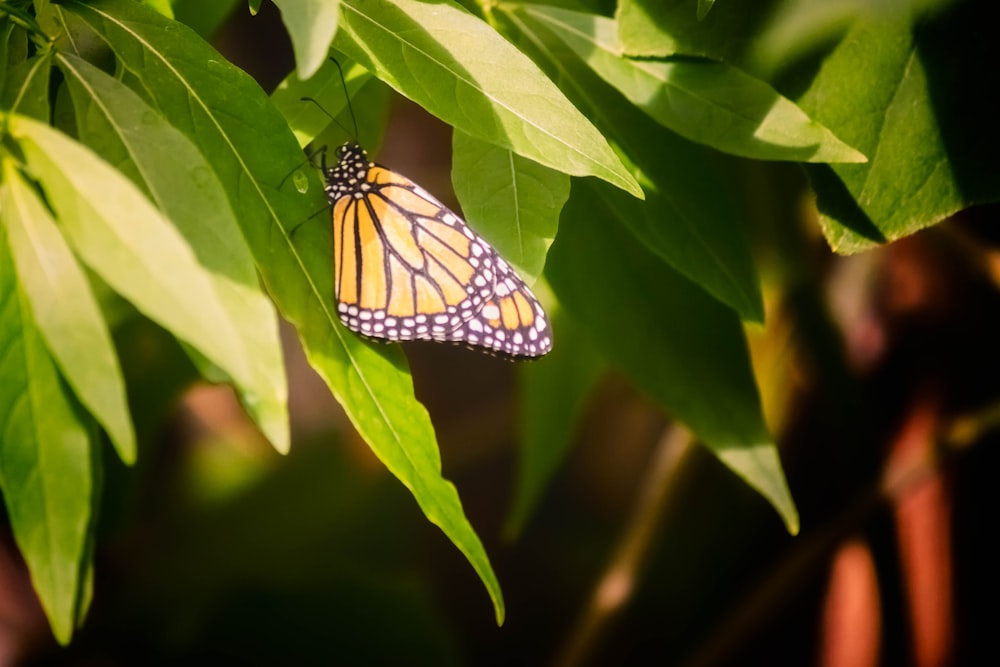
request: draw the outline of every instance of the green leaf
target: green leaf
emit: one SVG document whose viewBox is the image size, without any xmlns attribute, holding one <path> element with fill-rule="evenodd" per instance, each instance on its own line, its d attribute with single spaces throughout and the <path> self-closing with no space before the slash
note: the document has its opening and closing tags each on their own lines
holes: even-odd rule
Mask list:
<svg viewBox="0 0 1000 667">
<path fill-rule="evenodd" d="M 705 19 L 705 18 L 711 10 L 716 0 L 698 0 L 697 15 L 698 20 L 701 21 Z"/>
<path fill-rule="evenodd" d="M 484 142 L 456 130 L 453 136 L 453 157 L 452 180 L 466 220 L 496 248 L 504 258 L 518 269 L 523 277 L 537 278 L 544 267 L 546 252 L 556 234 L 560 212 L 569 195 L 570 177 L 503 149 Z"/>
<path fill-rule="evenodd" d="M 732 183 L 726 181 L 724 174 L 713 170 L 695 146 L 676 138 L 662 137 L 656 144 L 672 146 L 671 155 L 678 159 L 676 165 L 666 170 L 677 174 L 672 180 L 658 174 L 657 182 L 643 178 L 648 200 L 639 204 L 608 189 L 596 190 L 617 223 L 622 223 L 639 240 L 678 271 L 717 299 L 733 308 L 743 320 L 761 323 L 765 316 L 759 281 L 748 246 L 744 224 L 745 212 L 737 207 L 732 195 Z"/>
<path fill-rule="evenodd" d="M 50 127 L 27 118 L 12 114 L 8 118 L 9 133 L 20 145 L 29 168 L 42 186 L 76 252 L 93 271 L 140 310 L 188 342 L 240 383 L 251 384 L 248 362 L 244 357 L 240 338 L 218 299 L 207 270 L 199 264 L 190 248 L 174 228 L 149 202 L 133 184 L 86 148 Z"/>
<path fill-rule="evenodd" d="M 768 19 L 768 23 L 754 43 L 751 57 L 759 66 L 770 71 L 789 66 L 813 53 L 836 44 L 857 20 L 865 21 L 893 15 L 899 16 L 920 14 L 945 6 L 954 0 L 894 0 L 890 3 L 875 3 L 865 0 L 785 0 L 777 5 L 776 10 Z"/>
<path fill-rule="evenodd" d="M 779 94 L 768 84 L 724 63 L 701 61 L 666 62 L 625 58 L 618 40 L 616 21 L 595 15 L 550 7 L 529 5 L 523 8 L 523 14 L 543 24 L 562 40 L 602 78 L 621 92 L 630 101 L 660 123 L 688 139 L 733 154 L 757 159 L 820 162 L 864 162 L 866 158 L 809 117 L 795 104 Z"/>
<path fill-rule="evenodd" d="M 576 102 L 635 165 L 632 169 L 640 177 L 647 196 L 645 201 L 639 202 L 610 191 L 602 191 L 615 216 L 645 244 L 677 270 L 738 312 L 743 320 L 763 322 L 763 306 L 758 277 L 747 241 L 745 212 L 737 205 L 742 195 L 732 174 L 742 167 L 735 160 L 688 141 L 659 125 L 621 97 L 619 93 L 603 82 L 544 27 L 521 17 L 521 13 L 504 13 L 517 31 L 532 42 L 539 52 L 539 59 L 549 61 Z"/>
<path fill-rule="evenodd" d="M 606 367 L 585 332 L 560 309 L 549 309 L 554 329 L 559 332 L 558 343 L 547 356 L 535 362 L 519 366 L 519 400 L 522 428 L 519 444 L 518 467 L 512 506 L 503 531 L 509 540 L 516 538 L 530 517 L 557 469 L 568 453 L 586 402 Z"/>
<path fill-rule="evenodd" d="M 0 487 L 17 545 L 27 564 L 34 587 L 58 642 L 68 644 L 76 621 L 82 616 L 84 575 L 88 568 L 95 472 L 91 440 L 32 319 L 31 309 L 25 293 L 18 288 L 3 226 L 0 227 L 0 378 Z"/>
<path fill-rule="evenodd" d="M 189 26 L 204 38 L 210 40 L 219 28 L 238 5 L 242 4 L 242 0 L 213 0 L 209 3 L 202 0 L 174 0 L 173 5 L 176 20 Z"/>
<path fill-rule="evenodd" d="M 608 223 L 608 209 L 589 187 L 575 187 L 565 210 L 560 232 L 551 249 L 546 273 L 561 304 L 591 333 L 603 356 L 621 369 L 672 416 L 688 425 L 718 458 L 766 498 L 776 509 L 792 534 L 798 531 L 798 516 L 783 473 L 775 445 L 767 433 L 744 334 L 736 315 L 679 275 L 638 243 L 616 224 Z"/>
<path fill-rule="evenodd" d="M 699 0 L 696 8 L 694 0 L 619 0 L 615 16 L 618 24 L 620 41 L 625 55 L 639 57 L 665 57 L 677 55 L 701 56 L 736 64 L 741 62 L 745 53 L 751 48 L 758 30 L 771 16 L 773 7 L 782 5 L 787 0 L 758 0 L 754 2 L 727 1 L 709 11 L 701 12 L 706 0 Z M 820 0 L 824 3 L 835 0 Z"/>
<path fill-rule="evenodd" d="M 594 127 L 566 99 L 561 91 L 526 57 L 483 21 L 448 2 L 427 3 L 416 0 L 343 0 L 340 29 L 335 40 L 337 48 L 372 71 L 379 78 L 432 113 L 463 132 L 567 174 L 597 176 L 641 198 L 641 189 Z"/>
<path fill-rule="evenodd" d="M 10 161 L 4 161 L 3 178 L 5 185 L 1 211 L 7 228 L 10 247 L 21 285 L 30 303 L 35 322 L 50 351 L 79 400 L 103 426 L 124 462 L 133 463 L 136 452 L 135 435 L 129 414 L 122 374 L 108 329 L 87 279 L 46 208 Z"/>
<path fill-rule="evenodd" d="M 154 9 L 159 13 L 168 18 L 174 18 L 173 9 L 171 0 L 139 0 L 143 3 Z"/>
<path fill-rule="evenodd" d="M 354 335 L 341 325 L 333 307 L 332 231 L 328 220 L 305 224 L 324 202 L 316 173 L 308 196 L 299 196 L 291 186 L 279 190 L 283 178 L 302 163 L 302 154 L 292 133 L 260 87 L 185 27 L 167 21 L 126 0 L 100 0 L 91 3 L 67 2 L 64 6 L 104 35 L 122 65 L 165 117 L 199 146 L 225 187 L 266 285 L 283 315 L 296 327 L 311 364 L 323 378 L 373 452 L 412 493 L 429 520 L 439 526 L 468 559 L 488 589 L 500 621 L 505 611 L 500 589 L 483 547 L 466 519 L 454 485 L 442 478 L 436 440 L 427 412 L 413 395 L 412 380 L 400 348 L 373 345 Z M 301 225 L 292 239 L 287 230 Z"/>
<path fill-rule="evenodd" d="M 46 56 L 36 56 L 7 69 L 0 100 L 4 109 L 20 113 L 47 122 L 49 118 L 50 59 Z"/>
<path fill-rule="evenodd" d="M 289 446 L 286 382 L 276 313 L 269 299 L 262 292 L 252 258 L 223 189 L 207 161 L 181 132 L 172 127 L 129 88 L 82 60 L 66 53 L 57 57 L 72 96 L 81 140 L 133 180 L 171 220 L 195 253 L 200 264 L 205 267 L 225 317 L 231 322 L 239 352 L 249 366 L 249 383 L 237 383 L 243 403 L 277 451 L 287 453 Z"/>
<path fill-rule="evenodd" d="M 25 62 L 28 58 L 28 41 L 26 32 L 12 21 L 7 20 L 0 25 L 0 91 L 8 90 L 7 78 L 9 70 Z M 5 93 L 2 99 L 6 109 L 10 99 Z"/>
<path fill-rule="evenodd" d="M 296 61 L 296 71 L 299 79 L 309 79 L 320 67 L 327 58 L 332 41 L 337 29 L 340 0 L 273 0 L 281 12 L 283 22 L 291 38 Z"/>
<path fill-rule="evenodd" d="M 300 146 L 304 147 L 333 122 L 331 116 L 335 118 L 347 107 L 348 99 L 354 96 L 361 87 L 371 79 L 371 73 L 356 63 L 341 62 L 344 72 L 344 81 L 342 81 L 336 63 L 326 59 L 316 73 L 306 80 L 302 80 L 294 73 L 289 74 L 277 87 L 271 95 L 271 101 L 284 117 L 288 125 L 294 132 Z M 303 96 L 316 100 L 317 105 L 304 100 Z"/>
<path fill-rule="evenodd" d="M 871 163 L 808 170 L 816 194 L 823 234 L 836 252 L 853 253 L 905 236 L 937 223 L 973 204 L 1000 201 L 1000 165 L 994 153 L 1000 139 L 992 92 L 1000 87 L 1000 69 L 982 67 L 994 49 L 992 38 L 980 29 L 990 21 L 986 10 L 964 4 L 917 30 L 906 20 L 861 22 L 826 59 L 801 103 L 832 128 L 873 157 Z"/>
</svg>

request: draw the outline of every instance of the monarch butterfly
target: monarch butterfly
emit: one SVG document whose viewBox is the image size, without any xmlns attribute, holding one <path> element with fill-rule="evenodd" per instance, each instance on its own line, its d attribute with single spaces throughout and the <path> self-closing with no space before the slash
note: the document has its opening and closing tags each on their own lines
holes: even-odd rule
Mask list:
<svg viewBox="0 0 1000 667">
<path fill-rule="evenodd" d="M 328 169 L 323 155 L 322 162 L 327 197 L 332 207 L 337 311 L 342 322 L 351 330 L 368 337 L 389 341 L 426 340 L 460 343 L 511 359 L 540 357 L 553 346 L 550 325 L 542 306 L 522 279 L 488 242 L 473 231 L 464 221 L 424 189 L 402 175 L 371 162 L 359 144 L 349 141 L 338 149 L 338 164 Z"/>
</svg>

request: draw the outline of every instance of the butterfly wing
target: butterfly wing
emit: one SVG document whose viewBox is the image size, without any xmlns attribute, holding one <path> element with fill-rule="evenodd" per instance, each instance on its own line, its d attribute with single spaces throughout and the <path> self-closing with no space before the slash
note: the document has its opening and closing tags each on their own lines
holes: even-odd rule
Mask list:
<svg viewBox="0 0 1000 667">
<path fill-rule="evenodd" d="M 496 279 L 492 266 L 494 252 L 451 212 L 412 182 L 380 167 L 368 169 L 368 181 L 373 185 L 360 196 L 345 196 L 336 202 L 334 208 L 336 287 L 339 315 L 348 327 L 362 334 L 394 341 L 419 339 L 449 340 L 448 333 L 462 322 L 471 318 L 494 292 Z"/>
<path fill-rule="evenodd" d="M 497 252 L 491 248 L 494 253 L 494 262 L 496 281 L 494 292 L 473 317 L 460 323 L 449 335 L 450 340 L 486 348 L 498 354 L 515 358 L 530 358 L 542 356 L 551 349 L 552 339 L 547 319 L 542 306 L 526 284 Z"/>
<path fill-rule="evenodd" d="M 392 341 L 431 340 L 463 343 L 512 357 L 542 356 L 552 346 L 544 311 L 530 290 L 498 253 L 462 220 L 428 192 L 405 177 L 367 161 L 361 148 L 350 144 L 341 149 L 341 161 L 328 174 L 327 192 L 334 206 L 333 215 L 338 314 L 347 327 L 366 336 Z"/>
</svg>

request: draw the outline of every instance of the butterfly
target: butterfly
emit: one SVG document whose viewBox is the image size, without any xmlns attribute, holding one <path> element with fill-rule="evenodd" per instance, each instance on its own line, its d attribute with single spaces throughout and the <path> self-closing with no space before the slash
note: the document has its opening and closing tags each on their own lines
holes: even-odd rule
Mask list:
<svg viewBox="0 0 1000 667">
<path fill-rule="evenodd" d="M 427 340 L 457 343 L 513 359 L 541 357 L 552 348 L 552 335 L 549 320 L 533 292 L 496 250 L 439 200 L 406 177 L 371 161 L 357 142 L 347 142 L 338 149 L 338 163 L 330 169 L 323 163 L 327 198 L 332 207 L 337 311 L 342 322 L 354 332 L 383 341 Z"/>
</svg>

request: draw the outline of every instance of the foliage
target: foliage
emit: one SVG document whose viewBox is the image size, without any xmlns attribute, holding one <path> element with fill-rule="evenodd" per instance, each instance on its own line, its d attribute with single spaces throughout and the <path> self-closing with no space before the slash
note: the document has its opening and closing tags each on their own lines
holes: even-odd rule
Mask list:
<svg viewBox="0 0 1000 667">
<path fill-rule="evenodd" d="M 278 334 L 278 314 L 293 325 L 307 356 L 364 441 L 468 560 L 489 592 L 499 624 L 506 612 L 498 578 L 452 484 L 443 476 L 434 426 L 415 393 L 406 357 L 397 346 L 378 346 L 346 331 L 333 311 L 330 229 L 305 222 L 325 205 L 319 174 L 303 167 L 302 147 L 351 127 L 339 69 L 327 60 L 332 48 L 346 74 L 346 92 L 360 97 L 375 78 L 454 127 L 454 187 L 470 223 L 532 281 L 544 274 L 557 327 L 552 357 L 523 369 L 525 456 L 510 528 L 522 527 L 567 449 L 581 404 L 603 370 L 615 367 L 772 505 L 792 534 L 800 523 L 762 408 L 743 323 L 763 323 L 765 310 L 739 173 L 751 161 L 801 162 L 815 190 L 822 232 L 835 252 L 855 252 L 911 234 L 975 203 L 997 201 L 1000 174 L 988 151 L 996 124 L 951 76 L 983 55 L 965 50 L 942 2 L 898 2 L 892 12 L 849 3 L 838 13 L 812 11 L 805 0 L 750 3 L 704 0 L 620 0 L 613 18 L 593 12 L 582 2 L 427 3 L 420 0 L 276 1 L 293 44 L 296 68 L 271 96 L 206 42 L 215 20 L 190 3 L 126 0 L 11 0 L 0 3 L 0 100 L 3 132 L 0 210 L 0 486 L 13 531 L 57 640 L 66 644 L 88 609 L 104 436 L 127 465 L 136 460 L 137 436 L 126 391 L 124 357 L 112 334 L 129 320 L 146 317 L 174 335 L 204 379 L 233 384 L 246 411 L 279 453 L 290 449 L 285 371 Z M 315 97 L 327 113 L 300 102 Z"/>
</svg>

